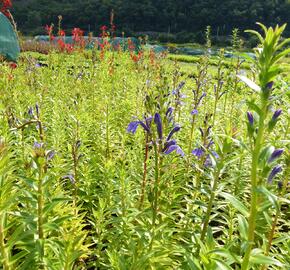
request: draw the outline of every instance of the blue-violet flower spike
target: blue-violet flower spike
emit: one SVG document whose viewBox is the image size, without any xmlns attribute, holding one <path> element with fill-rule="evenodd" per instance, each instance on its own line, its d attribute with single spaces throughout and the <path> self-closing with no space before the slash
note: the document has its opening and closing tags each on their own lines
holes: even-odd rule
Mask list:
<svg viewBox="0 0 290 270">
<path fill-rule="evenodd" d="M 173 135 L 173 134 L 177 132 L 182 128 L 178 125 L 176 125 L 170 132 L 167 138 L 167 141 L 169 141 Z"/>
<path fill-rule="evenodd" d="M 130 122 L 127 128 L 127 132 L 130 133 L 135 134 L 138 127 L 140 123 L 139 121 L 132 121 L 134 122 Z"/>
<path fill-rule="evenodd" d="M 161 140 L 163 136 L 162 129 L 162 122 L 161 117 L 159 113 L 155 113 L 154 120 L 155 123 L 157 127 L 157 131 L 159 139 Z"/>
<path fill-rule="evenodd" d="M 282 149 L 276 149 L 271 155 L 268 160 L 268 163 L 270 163 L 274 161 L 279 158 L 282 154 L 284 150 Z"/>
<path fill-rule="evenodd" d="M 191 115 L 198 115 L 198 111 L 199 110 L 195 109 L 191 112 Z"/>
<path fill-rule="evenodd" d="M 272 170 L 268 177 L 268 183 L 272 183 L 275 176 L 282 171 L 282 167 L 280 166 L 275 166 Z"/>
<path fill-rule="evenodd" d="M 254 118 L 252 113 L 251 112 L 247 112 L 247 117 L 249 122 L 252 127 L 254 123 Z"/>
<path fill-rule="evenodd" d="M 278 117 L 281 115 L 282 111 L 281 109 L 277 110 L 276 110 L 273 115 L 272 117 L 272 121 L 277 121 Z"/>
<path fill-rule="evenodd" d="M 199 158 L 201 158 L 203 156 L 204 152 L 205 151 L 201 148 L 197 148 L 193 150 L 192 153 L 194 155 Z"/>
<path fill-rule="evenodd" d="M 175 152 L 183 157 L 185 155 L 181 148 L 177 145 L 170 145 L 172 146 L 168 147 L 164 153 L 165 154 L 169 154 L 173 152 L 173 151 L 177 151 Z"/>
</svg>

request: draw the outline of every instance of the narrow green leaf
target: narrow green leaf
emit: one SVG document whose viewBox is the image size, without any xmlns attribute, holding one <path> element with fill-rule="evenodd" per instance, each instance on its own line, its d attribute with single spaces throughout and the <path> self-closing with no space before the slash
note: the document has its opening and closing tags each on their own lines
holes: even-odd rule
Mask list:
<svg viewBox="0 0 290 270">
<path fill-rule="evenodd" d="M 248 216 L 248 210 L 244 204 L 236 198 L 233 196 L 227 193 L 223 192 L 221 192 L 220 195 L 230 202 L 236 210 L 237 210 L 245 216 Z"/>
</svg>

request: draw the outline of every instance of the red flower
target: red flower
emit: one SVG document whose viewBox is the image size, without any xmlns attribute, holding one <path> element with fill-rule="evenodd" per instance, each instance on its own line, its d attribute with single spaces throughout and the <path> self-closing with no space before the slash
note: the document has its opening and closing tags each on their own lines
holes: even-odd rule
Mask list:
<svg viewBox="0 0 290 270">
<path fill-rule="evenodd" d="M 47 34 L 51 34 L 53 30 L 53 26 L 51 24 L 50 26 L 46 25 L 45 27 L 45 31 L 46 29 Z"/>
<path fill-rule="evenodd" d="M 65 42 L 61 39 L 57 39 L 59 40 L 57 41 L 59 46 L 60 51 L 63 52 L 65 50 L 66 46 Z"/>
<path fill-rule="evenodd" d="M 83 36 L 84 32 L 84 31 L 79 28 L 75 28 L 72 30 L 73 40 L 76 42 L 80 42 Z"/>
<path fill-rule="evenodd" d="M 106 31 L 108 29 L 107 26 L 104 25 L 100 27 L 101 32 L 102 31 Z"/>
<path fill-rule="evenodd" d="M 5 16 L 10 17 L 11 15 L 9 11 L 10 8 L 12 8 L 12 4 L 11 0 L 2 0 L 2 6 L 0 10 Z"/>
<path fill-rule="evenodd" d="M 12 69 L 16 69 L 17 68 L 17 64 L 13 62 L 9 63 L 10 68 Z"/>
<path fill-rule="evenodd" d="M 68 53 L 72 53 L 74 49 L 72 45 L 71 44 L 67 44 L 66 43 L 65 48 L 67 52 Z"/>
<path fill-rule="evenodd" d="M 64 37 L 65 35 L 65 31 L 63 30 L 59 30 L 59 36 Z"/>
</svg>

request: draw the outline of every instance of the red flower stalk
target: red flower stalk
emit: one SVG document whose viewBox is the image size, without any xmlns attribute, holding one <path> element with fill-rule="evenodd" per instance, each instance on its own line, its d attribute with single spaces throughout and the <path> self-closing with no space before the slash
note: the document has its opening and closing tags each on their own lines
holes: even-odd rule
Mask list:
<svg viewBox="0 0 290 270">
<path fill-rule="evenodd" d="M 0 10 L 5 16 L 10 17 L 11 15 L 9 9 L 13 8 L 12 7 L 12 3 L 11 0 L 0 0 L 1 3 L 2 1 L 2 4 Z"/>
<path fill-rule="evenodd" d="M 106 31 L 107 30 L 107 26 L 104 25 L 100 27 L 101 32 L 102 31 Z"/>
<path fill-rule="evenodd" d="M 65 37 L 65 31 L 61 29 L 59 31 L 59 36 L 64 37 Z"/>
<path fill-rule="evenodd" d="M 73 40 L 77 43 L 79 43 L 82 39 L 84 32 L 84 31 L 79 28 L 75 28 L 72 30 Z"/>
<path fill-rule="evenodd" d="M 55 38 L 53 34 L 53 25 L 48 26 L 47 24 L 45 27 L 45 31 L 46 30 L 48 37 L 49 35 L 49 40 L 50 42 L 54 40 Z"/>
</svg>

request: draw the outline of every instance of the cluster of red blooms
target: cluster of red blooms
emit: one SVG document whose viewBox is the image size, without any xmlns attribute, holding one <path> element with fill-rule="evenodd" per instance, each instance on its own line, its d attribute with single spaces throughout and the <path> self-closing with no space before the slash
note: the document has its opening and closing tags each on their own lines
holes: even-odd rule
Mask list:
<svg viewBox="0 0 290 270">
<path fill-rule="evenodd" d="M 135 53 L 131 52 L 130 53 L 131 59 L 136 63 L 138 63 L 141 59 L 143 56 L 143 52 L 141 51 L 139 51 L 137 55 Z"/>
<path fill-rule="evenodd" d="M 72 31 L 73 39 L 77 44 L 82 45 L 80 44 L 84 42 L 83 36 L 84 34 L 84 31 L 79 28 L 74 28 Z"/>
<path fill-rule="evenodd" d="M 11 0 L 0 0 L 1 7 L 0 10 L 5 16 L 10 17 L 11 15 L 9 11 L 10 8 L 12 8 L 12 4 Z"/>
<path fill-rule="evenodd" d="M 54 26 L 52 25 L 48 26 L 47 24 L 45 27 L 46 32 L 49 37 L 49 41 L 52 42 L 55 40 L 57 41 L 58 46 L 60 51 L 63 52 L 72 53 L 74 49 L 75 46 L 77 46 L 81 48 L 84 48 L 85 46 L 85 41 L 83 37 L 84 33 L 84 31 L 79 28 L 74 28 L 72 31 L 72 33 L 74 44 L 69 44 L 65 42 L 65 37 L 66 35 L 64 30 L 60 29 L 59 28 L 58 34 L 58 38 L 56 39 L 56 38 L 53 34 L 53 30 Z"/>
<path fill-rule="evenodd" d="M 55 38 L 53 34 L 53 25 L 48 26 L 47 24 L 45 27 L 45 29 L 49 37 L 50 42 L 52 42 Z"/>
<path fill-rule="evenodd" d="M 63 40 L 64 39 L 58 39 L 57 43 L 58 41 L 59 50 L 62 52 L 72 53 L 74 49 L 74 47 L 70 44 L 65 43 Z"/>
</svg>

